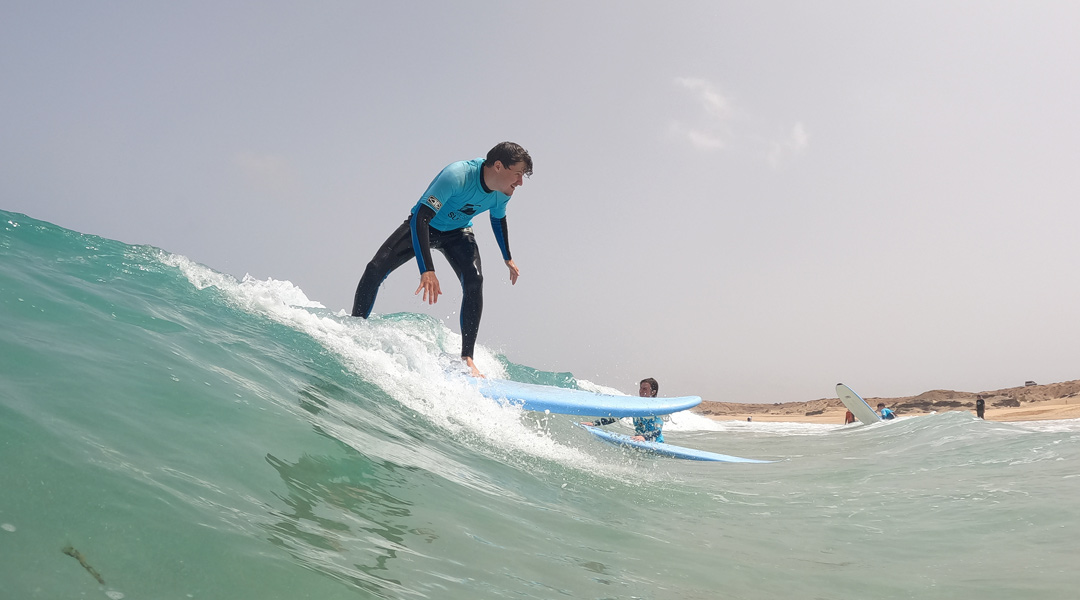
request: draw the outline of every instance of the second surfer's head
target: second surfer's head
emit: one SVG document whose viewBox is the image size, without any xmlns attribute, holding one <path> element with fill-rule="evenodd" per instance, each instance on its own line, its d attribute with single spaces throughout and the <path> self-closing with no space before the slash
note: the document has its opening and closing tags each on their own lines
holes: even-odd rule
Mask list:
<svg viewBox="0 0 1080 600">
<path fill-rule="evenodd" d="M 656 397 L 658 392 L 658 382 L 653 378 L 642 379 L 639 385 L 639 396 L 644 397 Z"/>
</svg>

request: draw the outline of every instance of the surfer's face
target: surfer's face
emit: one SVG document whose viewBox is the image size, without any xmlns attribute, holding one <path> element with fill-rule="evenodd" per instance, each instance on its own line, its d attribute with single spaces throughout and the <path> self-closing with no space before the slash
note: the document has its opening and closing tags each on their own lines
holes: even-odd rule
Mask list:
<svg viewBox="0 0 1080 600">
<path fill-rule="evenodd" d="M 639 397 L 653 397 L 653 393 L 651 385 L 647 382 L 641 382 L 639 388 Z"/>
<path fill-rule="evenodd" d="M 523 184 L 524 173 L 527 168 L 524 161 L 520 161 L 508 167 L 503 165 L 501 161 L 496 161 L 494 166 L 490 172 L 490 181 L 485 181 L 490 189 L 499 191 L 509 196 L 512 195 L 515 189 Z"/>
</svg>

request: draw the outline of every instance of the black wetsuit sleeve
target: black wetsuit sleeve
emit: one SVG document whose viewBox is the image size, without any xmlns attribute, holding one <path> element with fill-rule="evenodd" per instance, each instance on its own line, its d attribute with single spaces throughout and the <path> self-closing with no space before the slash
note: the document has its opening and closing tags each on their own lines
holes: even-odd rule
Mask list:
<svg viewBox="0 0 1080 600">
<path fill-rule="evenodd" d="M 508 230 L 506 217 L 498 218 L 492 216 L 490 220 L 493 232 L 502 254 L 504 261 L 508 261 L 512 259 L 508 239 Z"/>
<path fill-rule="evenodd" d="M 431 253 L 429 223 L 435 215 L 435 211 L 427 205 L 421 205 L 410 219 L 410 225 L 413 249 L 416 256 L 420 272 L 435 271 Z"/>
<path fill-rule="evenodd" d="M 602 418 L 595 422 L 594 426 L 604 426 L 612 424 L 618 421 L 618 418 Z"/>
</svg>

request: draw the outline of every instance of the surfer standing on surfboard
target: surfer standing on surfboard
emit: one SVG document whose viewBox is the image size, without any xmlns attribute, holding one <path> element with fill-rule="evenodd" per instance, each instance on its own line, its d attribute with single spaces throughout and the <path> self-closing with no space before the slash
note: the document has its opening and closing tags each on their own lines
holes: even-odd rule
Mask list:
<svg viewBox="0 0 1080 600">
<path fill-rule="evenodd" d="M 659 416 L 648 416 L 646 417 L 634 417 L 633 422 L 635 429 L 635 434 L 631 439 L 638 441 L 652 441 L 660 443 L 664 442 L 662 431 L 664 420 Z M 652 378 L 642 379 L 639 385 L 639 397 L 656 398 L 658 391 L 658 382 Z M 595 427 L 612 424 L 619 420 L 618 418 L 602 418 L 598 421 L 580 423 L 583 425 Z"/>
<path fill-rule="evenodd" d="M 520 272 L 509 252 L 506 206 L 514 192 L 533 171 L 532 159 L 525 149 L 513 142 L 502 142 L 491 149 L 486 157 L 452 163 L 443 169 L 430 184 L 402 225 L 386 240 L 366 267 L 355 294 L 352 316 L 367 318 L 372 310 L 380 285 L 390 273 L 413 258 L 418 262 L 421 283 L 413 295 L 423 292 L 422 300 L 435 305 L 441 292 L 431 256 L 431 248 L 437 249 L 445 256 L 462 286 L 463 294 L 460 316 L 462 343 L 462 357 L 474 377 L 483 377 L 473 362 L 473 356 L 483 305 L 481 259 L 472 228 L 472 217 L 490 210 L 490 221 L 512 284 L 516 284 Z"/>
</svg>

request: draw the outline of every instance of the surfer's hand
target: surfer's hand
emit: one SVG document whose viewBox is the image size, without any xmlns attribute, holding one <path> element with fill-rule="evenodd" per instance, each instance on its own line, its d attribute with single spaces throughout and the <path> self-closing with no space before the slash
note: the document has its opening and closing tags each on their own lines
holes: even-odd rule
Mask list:
<svg viewBox="0 0 1080 600">
<path fill-rule="evenodd" d="M 421 274 L 420 285 L 414 293 L 414 295 L 419 294 L 423 289 L 422 301 L 426 301 L 430 304 L 435 304 L 441 292 L 440 285 L 434 271 L 427 271 Z"/>
<path fill-rule="evenodd" d="M 505 262 L 509 269 L 510 273 L 510 282 L 515 285 L 520 273 L 519 269 L 516 265 L 512 259 Z"/>
<path fill-rule="evenodd" d="M 634 441 L 644 442 L 646 440 L 643 436 L 639 435 L 637 435 L 630 438 Z"/>
</svg>

